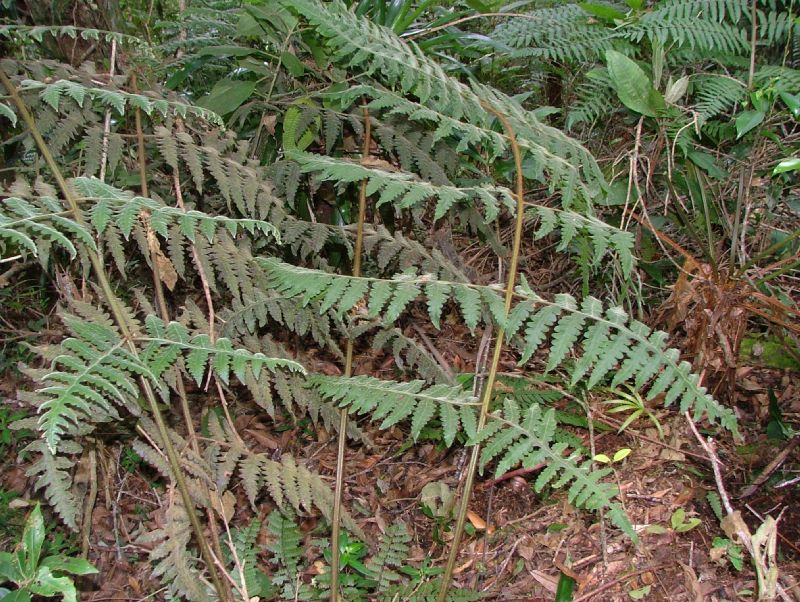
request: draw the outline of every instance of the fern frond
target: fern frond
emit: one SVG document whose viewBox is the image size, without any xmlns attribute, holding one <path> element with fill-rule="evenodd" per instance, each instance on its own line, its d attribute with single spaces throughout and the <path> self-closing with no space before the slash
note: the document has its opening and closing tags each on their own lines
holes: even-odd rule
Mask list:
<svg viewBox="0 0 800 602">
<path fill-rule="evenodd" d="M 411 537 L 406 526 L 401 520 L 389 525 L 384 533 L 377 551 L 367 564 L 367 568 L 374 574 L 374 578 L 377 582 L 376 588 L 378 592 L 387 592 L 393 583 L 399 581 L 402 577 L 394 570 L 404 565 L 410 548 Z"/>
<path fill-rule="evenodd" d="M 64 315 L 63 321 L 73 336 L 62 341 L 59 355 L 52 361 L 50 370 L 42 379 L 44 386 L 36 391 L 39 399 L 39 429 L 50 450 L 55 453 L 63 436 L 74 426 L 87 421 L 96 422 L 119 418 L 114 405 L 130 408 L 139 391 L 135 378 L 142 376 L 157 384 L 157 377 L 150 369 L 128 350 L 123 348 L 123 340 L 107 316 L 91 321 L 87 321 L 76 316 Z"/>
<path fill-rule="evenodd" d="M 453 282 L 443 283 L 426 275 L 419 277 L 399 274 L 393 281 L 375 278 L 344 276 L 290 265 L 271 258 L 258 258 L 258 263 L 265 271 L 273 288 L 288 297 L 302 297 L 303 305 L 315 300 L 322 300 L 321 311 L 329 307 L 336 307 L 339 315 L 346 313 L 369 298 L 368 315 L 373 318 L 382 315 L 385 322 L 391 322 L 397 319 L 404 309 L 424 291 L 428 295 L 434 294 L 457 301 L 470 327 L 474 328 L 481 313 L 481 303 L 491 299 L 491 307 L 503 302 L 494 290 L 485 290 L 482 295 L 479 291 L 482 287 Z M 436 324 L 443 304 L 428 306 L 431 318 Z"/>
<path fill-rule="evenodd" d="M 284 454 L 279 462 L 271 460 L 267 454 L 251 453 L 240 462 L 240 473 L 245 490 L 251 503 L 255 509 L 257 496 L 264 488 L 278 507 L 283 509 L 292 508 L 295 512 L 312 511 L 316 508 L 330 523 L 333 507 L 333 493 L 327 483 L 322 480 L 320 476 L 297 464 L 294 458 L 289 454 Z M 363 538 L 363 533 L 350 515 L 345 512 L 342 520 L 347 529 Z"/>
<path fill-rule="evenodd" d="M 199 561 L 189 546 L 192 533 L 188 517 L 178 495 L 169 497 L 171 501 L 166 510 L 164 526 L 144 534 L 140 539 L 142 543 L 154 545 L 150 553 L 150 559 L 153 564 L 153 576 L 160 578 L 173 597 L 184 597 L 192 602 L 211 602 L 216 599 L 212 588 L 197 567 Z"/>
<path fill-rule="evenodd" d="M 566 443 L 555 443 L 556 426 L 555 409 L 550 409 L 543 413 L 540 405 L 531 405 L 522 415 L 518 406 L 512 400 L 506 400 L 504 410 L 493 415 L 494 419 L 473 439 L 473 443 L 484 443 L 480 458 L 481 469 L 494 460 L 499 459 L 495 473 L 498 477 L 519 463 L 526 468 L 533 468 L 543 464 L 543 468 L 533 485 L 537 493 L 549 484 L 558 489 L 569 485 L 568 498 L 573 505 L 591 510 L 605 509 L 612 522 L 636 541 L 636 534 L 622 506 L 612 500 L 617 494 L 616 485 L 601 480 L 611 474 L 611 469 L 591 470 L 591 459 L 581 462 L 577 454 L 568 450 Z"/>
<path fill-rule="evenodd" d="M 186 369 L 199 386 L 202 382 L 206 369 L 209 365 L 213 371 L 225 384 L 229 382 L 231 371 L 243 384 L 249 371 L 257 381 L 264 367 L 272 372 L 280 368 L 304 373 L 305 369 L 298 363 L 287 359 L 277 358 L 270 358 L 261 353 L 253 353 L 244 349 L 234 348 L 230 339 L 220 338 L 212 341 L 206 333 L 191 335 L 185 325 L 175 322 L 165 323 L 155 316 L 148 315 L 145 322 L 149 336 L 141 339 L 149 344 L 141 356 L 156 377 L 173 364 L 181 353 L 185 353 Z"/>
<path fill-rule="evenodd" d="M 303 557 L 303 548 L 301 544 L 301 536 L 299 528 L 291 516 L 276 510 L 270 513 L 267 524 L 267 529 L 273 540 L 266 548 L 274 555 L 269 561 L 276 566 L 271 576 L 271 580 L 274 585 L 280 588 L 283 600 L 307 600 L 311 598 L 312 593 L 309 586 L 297 577 L 301 571 L 301 561 Z"/>
<path fill-rule="evenodd" d="M 98 101 L 101 106 L 113 109 L 120 115 L 124 115 L 126 109 L 138 108 L 148 116 L 158 112 L 164 117 L 175 115 L 185 118 L 190 115 L 197 117 L 213 125 L 220 127 L 224 126 L 222 118 L 210 110 L 194 105 L 163 99 L 154 99 L 138 94 L 134 94 L 115 89 L 90 87 L 77 82 L 62 79 L 48 83 L 27 79 L 22 81 L 20 91 L 39 91 L 41 100 L 51 106 L 54 110 L 59 111 L 62 98 L 69 98 L 81 108 L 86 100 Z"/>
<path fill-rule="evenodd" d="M 378 428 L 385 429 L 403 420 L 411 418 L 411 436 L 416 440 L 425 425 L 438 414 L 441 421 L 444 443 L 451 445 L 462 425 L 469 435 L 474 434 L 477 400 L 458 386 L 442 385 L 425 386 L 424 381 L 395 382 L 382 380 L 367 376 L 359 376 L 347 378 L 316 374 L 309 377 L 309 384 L 326 397 L 331 399 L 351 412 L 359 414 L 370 414 L 373 420 L 383 420 Z"/>
<path fill-rule="evenodd" d="M 247 525 L 231 529 L 231 538 L 226 543 L 229 557 L 228 562 L 230 576 L 239 589 L 243 586 L 249 594 L 259 592 L 263 574 L 258 567 L 259 560 L 258 555 L 260 546 L 257 542 L 262 522 L 254 517 Z M 241 575 L 233 560 L 234 552 L 241 568 Z M 244 583 L 242 583 L 242 573 L 244 578 Z"/>
<path fill-rule="evenodd" d="M 477 84 L 468 87 L 446 74 L 442 67 L 425 55 L 415 44 L 405 42 L 391 31 L 355 15 L 339 0 L 324 4 L 309 0 L 281 0 L 281 4 L 302 14 L 328 42 L 334 51 L 333 60 L 347 68 L 356 68 L 402 93 L 415 95 L 424 106 L 449 115 L 453 119 L 464 120 L 490 130 L 495 120 L 494 115 L 484 109 L 482 103 L 486 102 L 509 117 L 522 147 L 532 165 L 530 178 L 545 182 L 562 193 L 565 205 L 569 205 L 578 197 L 588 203 L 604 184 L 603 176 L 593 158 L 582 146 L 559 131 L 540 123 L 533 113 L 525 110 L 514 100 L 490 87 Z"/>
<path fill-rule="evenodd" d="M 619 259 L 624 277 L 629 277 L 635 263 L 633 252 L 635 241 L 633 234 L 610 225 L 592 216 L 586 216 L 576 212 L 551 208 L 540 205 L 527 210 L 529 214 L 536 216 L 539 220 L 539 226 L 534 235 L 535 240 L 540 239 L 554 231 L 558 226 L 561 240 L 557 249 L 562 252 L 579 233 L 591 240 L 592 250 L 592 266 L 597 267 L 608 253 L 614 252 Z"/>
<path fill-rule="evenodd" d="M 146 49 L 148 44 L 139 37 L 112 31 L 66 25 L 38 25 L 34 26 L 16 25 L 5 25 L 0 25 L 0 37 L 12 40 L 17 39 L 21 41 L 31 40 L 42 43 L 45 35 L 68 37 L 74 39 L 80 38 L 85 40 L 111 42 Z"/>
<path fill-rule="evenodd" d="M 115 223 L 127 240 L 142 211 L 147 211 L 150 225 L 155 232 L 165 238 L 169 237 L 171 226 L 177 226 L 181 235 L 194 244 L 199 233 L 204 235 L 209 243 L 213 243 L 217 229 L 225 228 L 231 236 L 235 236 L 241 231 L 245 231 L 252 235 L 259 233 L 273 238 L 280 244 L 280 233 L 273 225 L 263 220 L 230 218 L 226 216 L 214 216 L 195 210 L 185 211 L 179 208 L 166 206 L 150 198 L 135 196 L 130 192 L 121 190 L 94 178 L 79 177 L 72 180 L 74 187 L 85 200 L 95 201 L 95 205 L 89 211 L 92 223 L 100 234 L 104 232 L 109 223 Z"/>
<path fill-rule="evenodd" d="M 695 83 L 697 89 L 696 96 L 696 110 L 702 122 L 706 121 L 730 110 L 738 102 L 744 98 L 746 91 L 745 84 L 734 78 L 727 76 L 707 74 L 696 78 Z"/>
<path fill-rule="evenodd" d="M 49 504 L 59 516 L 66 526 L 75 531 L 79 530 L 77 524 L 80 507 L 77 499 L 71 490 L 73 478 L 71 472 L 75 463 L 66 455 L 80 453 L 81 447 L 73 441 L 67 440 L 61 440 L 57 455 L 53 452 L 43 439 L 37 439 L 26 446 L 22 452 L 39 454 L 26 471 L 26 476 L 35 478 L 34 490 L 44 489 L 44 496 Z"/>
<path fill-rule="evenodd" d="M 367 180 L 367 195 L 379 194 L 378 207 L 389 202 L 401 209 L 410 208 L 430 199 L 436 199 L 434 219 L 437 220 L 444 216 L 453 205 L 458 202 L 477 201 L 484 206 L 486 222 L 494 221 L 499 213 L 499 202 L 510 208 L 514 208 L 514 201 L 510 190 L 501 187 L 491 186 L 458 188 L 454 186 L 438 185 L 416 178 L 411 174 L 404 172 L 394 172 L 368 168 L 358 163 L 336 158 L 297 151 L 287 152 L 287 157 L 297 162 L 300 166 L 301 173 L 314 173 L 322 180 L 346 184 Z"/>
<path fill-rule="evenodd" d="M 77 250 L 70 237 L 96 252 L 96 246 L 91 232 L 68 217 L 70 212 L 64 211 L 62 204 L 54 197 L 41 197 L 35 202 L 13 196 L 3 200 L 0 210 L 0 238 L 35 257 L 39 256 L 43 245 L 48 243 L 57 245 L 67 251 L 72 258 L 76 258 Z"/>
<path fill-rule="evenodd" d="M 620 365 L 612 381 L 612 387 L 635 377 L 636 388 L 644 388 L 653 376 L 660 372 L 658 377 L 650 386 L 647 396 L 650 400 L 665 392 L 664 404 L 668 406 L 680 398 L 680 409 L 683 413 L 693 408 L 696 421 L 703 415 L 733 432 L 737 431 L 735 412 L 716 401 L 699 382 L 699 377 L 691 371 L 691 367 L 687 362 L 679 360 L 679 351 L 666 347 L 667 333 L 654 331 L 636 320 L 631 320 L 621 308 L 612 307 L 603 312 L 602 303 L 591 297 L 585 298 L 579 307 L 575 299 L 565 294 L 557 295 L 553 302 L 545 301 L 524 284 L 517 290 L 526 300 L 519 303 L 511 312 L 508 324 L 525 324 L 523 338 L 524 349 L 520 363 L 526 363 L 540 347 L 548 333 L 553 333 L 549 348 L 547 369 L 551 370 L 564 363 L 570 350 L 582 334 L 584 355 L 573 368 L 574 380 L 582 379 L 584 374 L 590 374 L 586 385 L 591 388 L 602 382 L 615 366 Z M 508 329 L 509 339 L 514 333 L 514 329 Z"/>
</svg>

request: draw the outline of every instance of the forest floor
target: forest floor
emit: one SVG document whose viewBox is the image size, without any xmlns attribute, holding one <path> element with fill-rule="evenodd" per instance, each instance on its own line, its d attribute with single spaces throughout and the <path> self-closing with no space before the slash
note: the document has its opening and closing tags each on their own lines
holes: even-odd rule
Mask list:
<svg viewBox="0 0 800 602">
<path fill-rule="evenodd" d="M 637 544 L 596 514 L 573 510 L 563 494 L 534 493 L 535 472 L 516 471 L 496 478 L 489 468 L 479 479 L 470 507 L 471 535 L 464 540 L 456 571 L 458 586 L 483 591 L 490 600 L 553 601 L 561 573 L 575 579 L 574 600 L 749 600 L 757 589 L 756 576 L 746 558 L 741 571 L 733 567 L 718 539 L 726 537 L 706 495 L 717 491 L 709 460 L 683 417 L 672 408 L 651 408 L 664 433 L 643 417 L 618 434 L 617 428 L 627 414 L 610 414 L 600 396 L 587 398 L 594 428 L 567 427 L 587 448 L 611 458 L 621 449 L 631 450 L 627 457 L 613 465 L 621 500 L 640 538 Z M 766 425 L 777 410 L 784 418 L 800 416 L 800 373 L 745 365 L 737 371 L 736 402 L 743 436 L 741 442 L 722 435 L 716 438 L 727 493 L 753 531 L 765 515 L 780 516 L 777 547 L 781 574 L 791 583 L 800 581 L 800 503 L 797 485 L 776 487 L 796 476 L 800 461 L 800 447 L 767 436 Z M 373 539 L 390 524 L 401 519 L 413 535 L 410 563 L 444 564 L 450 536 L 448 516 L 423 511 L 420 495 L 426 485 L 439 482 L 441 491 L 458 492 L 467 456 L 461 447 L 446 448 L 436 437 L 413 446 L 401 425 L 384 432 L 364 424 L 373 446 L 352 445 L 347 452 L 345 504 Z M 100 569 L 97 578 L 82 580 L 82 601 L 99 602 L 160 599 L 159 584 L 152 579 L 147 547 L 136 540 L 139 532 L 152 531 L 163 518 L 164 500 L 175 493 L 156 483 L 157 478 L 131 450 L 130 439 L 116 438 L 98 444 L 96 470 L 83 461 L 74 481 L 86 491 L 97 490 L 88 542 L 89 558 Z M 293 422 L 289 416 L 277 426 L 243 396 L 234 406 L 236 428 L 251 449 L 279 456 L 288 451 L 333 483 L 336 461 L 336 437 L 306 420 Z M 18 451 L 25 445 L 24 434 L 7 431 L 14 406 L 4 406 L 0 423 L 3 433 L 0 486 L 0 548 L 17 539 L 29 503 L 34 498 L 33 481 L 25 475 L 31 461 Z M 481 342 L 453 319 L 439 333 L 429 333 L 441 361 L 456 373 L 475 373 Z M 38 345 L 59 334 L 51 306 L 37 310 L 20 304 L 17 315 L 4 315 L 5 325 L 24 333 L 29 320 L 39 320 Z M 356 373 L 387 377 L 396 374 L 393 357 L 365 348 L 356 351 Z M 773 474 L 747 497 L 738 497 L 768 463 L 788 449 L 785 458 Z M 25 380 L 9 366 L 0 388 L 1 396 L 13 401 Z M 586 419 L 568 396 L 556 395 L 553 404 L 579 424 Z M 54 527 L 51 534 L 65 550 L 80 552 L 80 535 L 66 535 Z M 303 358 L 304 363 L 321 371 L 338 371 L 332 360 L 317 356 Z M 319 517 L 305 517 L 300 525 L 309 540 L 318 535 Z M 552 264 L 538 272 L 528 271 L 529 280 L 536 285 L 558 272 Z M 504 375 L 526 379 L 509 355 L 500 365 Z M 318 548 L 307 545 L 309 580 L 321 559 Z M 273 508 L 268 502 L 257 509 L 262 520 Z M 244 490 L 238 489 L 240 508 L 249 508 Z M 234 519 L 240 525 L 252 517 L 245 512 Z M 698 525 L 685 531 L 692 518 L 700 519 Z M 675 522 L 675 512 L 684 511 L 684 520 Z M 205 394 L 198 390 L 191 394 L 200 402 Z"/>
</svg>

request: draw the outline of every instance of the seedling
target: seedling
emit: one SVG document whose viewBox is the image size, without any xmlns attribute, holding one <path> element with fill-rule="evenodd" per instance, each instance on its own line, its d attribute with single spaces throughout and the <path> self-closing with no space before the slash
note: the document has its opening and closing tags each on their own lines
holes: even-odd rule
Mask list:
<svg viewBox="0 0 800 602">
<path fill-rule="evenodd" d="M 626 412 L 631 412 L 619 428 L 617 433 L 621 433 L 631 424 L 644 414 L 653 424 L 656 428 L 660 438 L 663 438 L 663 431 L 660 423 L 656 416 L 646 405 L 644 400 L 638 391 L 632 387 L 626 385 L 628 392 L 617 389 L 609 390 L 618 397 L 605 401 L 604 404 L 614 406 L 606 411 L 610 414 Z"/>
<path fill-rule="evenodd" d="M 670 521 L 672 529 L 677 533 L 683 533 L 691 530 L 698 526 L 701 522 L 700 518 L 694 517 L 686 518 L 686 514 L 684 508 L 678 508 L 673 513 Z"/>
<path fill-rule="evenodd" d="M 593 457 L 593 461 L 603 464 L 615 464 L 623 461 L 632 451 L 630 448 L 621 448 L 610 458 L 605 454 L 598 454 Z"/>
<path fill-rule="evenodd" d="M 41 559 L 45 538 L 45 526 L 40 507 L 38 503 L 28 517 L 21 539 L 13 552 L 0 552 L 0 583 L 12 582 L 16 587 L 13 591 L 0 586 L 0 599 L 12 602 L 30 602 L 33 595 L 51 597 L 60 594 L 65 602 L 77 602 L 77 591 L 70 575 L 84 575 L 97 573 L 97 569 L 84 559 L 69 557 L 62 554 L 52 555 Z"/>
</svg>

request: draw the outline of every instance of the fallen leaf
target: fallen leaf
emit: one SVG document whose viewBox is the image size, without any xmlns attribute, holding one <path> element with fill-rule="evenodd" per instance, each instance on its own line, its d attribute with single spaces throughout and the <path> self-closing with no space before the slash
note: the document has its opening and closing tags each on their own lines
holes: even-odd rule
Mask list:
<svg viewBox="0 0 800 602">
<path fill-rule="evenodd" d="M 485 521 L 476 513 L 473 511 L 467 511 L 467 518 L 476 530 L 485 530 L 487 525 Z"/>
</svg>

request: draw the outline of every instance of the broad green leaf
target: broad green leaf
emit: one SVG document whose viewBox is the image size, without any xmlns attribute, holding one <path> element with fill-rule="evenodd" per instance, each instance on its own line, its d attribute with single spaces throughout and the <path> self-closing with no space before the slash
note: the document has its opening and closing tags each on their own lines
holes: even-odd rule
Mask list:
<svg viewBox="0 0 800 602">
<path fill-rule="evenodd" d="M 98 571 L 91 563 L 84 559 L 68 557 L 63 555 L 49 556 L 42 561 L 41 566 L 46 566 L 54 573 L 63 572 L 78 575 L 96 574 Z"/>
<path fill-rule="evenodd" d="M 613 463 L 619 462 L 626 458 L 632 451 L 630 448 L 622 448 L 615 453 L 613 457 Z"/>
<path fill-rule="evenodd" d="M 305 71 L 305 65 L 293 54 L 289 52 L 283 52 L 281 55 L 281 63 L 293 77 L 301 77 Z"/>
<path fill-rule="evenodd" d="M 790 111 L 795 117 L 800 117 L 800 96 L 783 91 L 778 94 L 784 102 L 787 107 Z"/>
<path fill-rule="evenodd" d="M 0 599 L 0 602 L 31 602 L 31 592 L 26 588 L 15 591 L 12 591 L 8 593 Z M 3 588 L 0 588 L 0 595 L 3 591 Z"/>
<path fill-rule="evenodd" d="M 620 99 L 626 107 L 643 115 L 655 117 L 665 108 L 665 100 L 653 86 L 648 76 L 636 62 L 615 50 L 606 50 L 606 56 L 607 65 L 614 86 Z"/>
<path fill-rule="evenodd" d="M 583 2 L 578 4 L 583 10 L 601 19 L 609 21 L 622 20 L 625 18 L 625 14 L 607 5 Z"/>
<path fill-rule="evenodd" d="M 737 139 L 740 138 L 760 124 L 765 119 L 765 113 L 761 111 L 745 111 L 736 118 L 735 123 L 737 134 Z"/>
<path fill-rule="evenodd" d="M 772 171 L 772 175 L 776 175 L 782 173 L 793 171 L 800 169 L 800 158 L 795 157 L 792 157 L 781 160 Z"/>
<path fill-rule="evenodd" d="M 39 503 L 37 504 L 31 512 L 26 522 L 23 533 L 22 540 L 22 551 L 25 556 L 25 562 L 26 566 L 23 568 L 28 575 L 34 575 L 38 566 L 45 535 L 44 521 Z"/>
<path fill-rule="evenodd" d="M 22 579 L 22 577 L 16 564 L 14 555 L 8 552 L 0 552 L 0 584 L 7 581 L 18 582 Z"/>
<path fill-rule="evenodd" d="M 251 97 L 257 82 L 250 81 L 223 79 L 218 82 L 207 96 L 201 99 L 197 104 L 220 115 L 225 115 L 235 110 Z"/>
<path fill-rule="evenodd" d="M 47 567 L 42 566 L 38 571 L 35 582 L 29 586 L 31 592 L 38 595 L 51 597 L 61 593 L 63 597 L 64 602 L 77 602 L 77 592 L 74 584 L 71 578 L 64 576 L 54 576 Z"/>
</svg>

